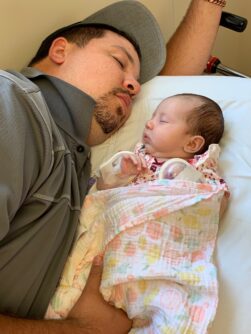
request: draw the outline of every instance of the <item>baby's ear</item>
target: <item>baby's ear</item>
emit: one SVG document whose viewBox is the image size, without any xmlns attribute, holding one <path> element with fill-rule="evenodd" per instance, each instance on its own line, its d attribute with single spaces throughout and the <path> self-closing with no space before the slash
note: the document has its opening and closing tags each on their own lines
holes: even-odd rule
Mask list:
<svg viewBox="0 0 251 334">
<path fill-rule="evenodd" d="M 194 154 L 198 152 L 203 146 L 205 142 L 205 140 L 202 136 L 196 135 L 195 136 L 191 136 L 189 140 L 185 145 L 184 147 L 184 151 L 188 153 L 192 153 Z"/>
</svg>

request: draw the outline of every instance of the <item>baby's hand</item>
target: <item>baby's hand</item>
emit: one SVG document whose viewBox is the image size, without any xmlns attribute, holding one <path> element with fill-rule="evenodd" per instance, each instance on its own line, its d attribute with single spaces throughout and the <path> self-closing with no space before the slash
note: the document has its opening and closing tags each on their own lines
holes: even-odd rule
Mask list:
<svg viewBox="0 0 251 334">
<path fill-rule="evenodd" d="M 145 159 L 141 156 L 140 156 L 133 154 L 124 154 L 124 155 L 121 159 L 121 165 L 120 163 L 121 171 L 121 176 L 129 176 L 138 175 L 139 173 L 143 173 L 147 172 L 147 167 Z"/>
</svg>

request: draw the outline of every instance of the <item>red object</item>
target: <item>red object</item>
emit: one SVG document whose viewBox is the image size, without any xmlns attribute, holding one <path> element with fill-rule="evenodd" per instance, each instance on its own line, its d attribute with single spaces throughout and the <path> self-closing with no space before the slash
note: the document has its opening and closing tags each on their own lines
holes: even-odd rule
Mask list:
<svg viewBox="0 0 251 334">
<path fill-rule="evenodd" d="M 213 56 L 211 56 L 208 61 L 206 69 L 207 74 L 208 73 L 216 73 L 217 67 L 221 62 L 220 61 L 217 57 Z"/>
</svg>

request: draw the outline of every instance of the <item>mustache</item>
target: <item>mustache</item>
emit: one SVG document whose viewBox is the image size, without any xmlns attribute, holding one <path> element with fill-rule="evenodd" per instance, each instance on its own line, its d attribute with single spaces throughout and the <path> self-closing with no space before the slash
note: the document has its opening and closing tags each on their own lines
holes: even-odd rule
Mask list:
<svg viewBox="0 0 251 334">
<path fill-rule="evenodd" d="M 131 97 L 132 99 L 134 95 L 128 90 L 127 89 L 119 88 L 115 88 L 113 89 L 99 98 L 97 101 L 97 103 L 100 99 L 102 101 L 104 99 L 109 96 L 118 94 L 119 93 L 126 94 Z"/>
</svg>

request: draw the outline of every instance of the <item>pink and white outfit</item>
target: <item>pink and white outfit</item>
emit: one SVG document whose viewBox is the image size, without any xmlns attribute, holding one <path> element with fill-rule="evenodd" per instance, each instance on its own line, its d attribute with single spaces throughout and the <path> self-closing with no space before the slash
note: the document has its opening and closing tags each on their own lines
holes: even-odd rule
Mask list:
<svg viewBox="0 0 251 334">
<path fill-rule="evenodd" d="M 213 184 L 225 183 L 223 179 L 218 176 L 217 170 L 218 162 L 220 151 L 220 147 L 216 144 L 212 144 L 205 153 L 199 155 L 195 155 L 193 158 L 186 161 L 204 176 L 203 181 L 208 183 Z M 150 172 L 146 174 L 140 174 L 135 177 L 130 183 L 137 184 L 141 184 L 139 183 L 155 180 L 159 178 L 162 167 L 168 159 L 158 159 L 145 152 L 144 144 L 138 143 L 135 148 L 134 153 L 138 155 L 142 155 L 147 163 L 147 166 Z M 182 159 L 171 159 L 175 161 Z"/>
</svg>

